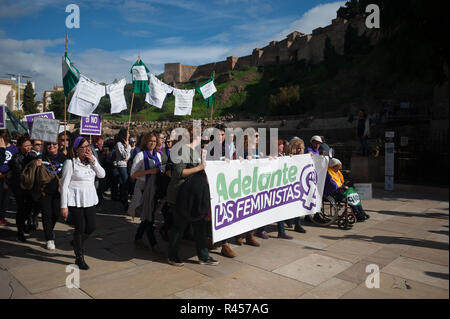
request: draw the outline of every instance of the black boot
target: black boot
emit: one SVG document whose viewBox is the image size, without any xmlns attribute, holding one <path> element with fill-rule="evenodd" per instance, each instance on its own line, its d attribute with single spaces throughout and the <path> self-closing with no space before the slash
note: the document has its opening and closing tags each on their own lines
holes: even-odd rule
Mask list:
<svg viewBox="0 0 450 319">
<path fill-rule="evenodd" d="M 364 222 L 366 219 L 365 214 L 363 213 L 358 213 L 356 214 L 357 222 Z"/>
<path fill-rule="evenodd" d="M 84 270 L 88 270 L 89 266 L 85 263 L 84 257 L 83 246 L 83 240 L 81 235 L 76 235 L 75 237 L 74 235 L 73 246 L 76 258 L 75 263 L 79 268 L 80 269 Z"/>
<path fill-rule="evenodd" d="M 24 233 L 22 230 L 19 230 L 18 233 L 18 240 L 25 243 L 26 242 L 28 241 L 26 239 Z"/>
</svg>

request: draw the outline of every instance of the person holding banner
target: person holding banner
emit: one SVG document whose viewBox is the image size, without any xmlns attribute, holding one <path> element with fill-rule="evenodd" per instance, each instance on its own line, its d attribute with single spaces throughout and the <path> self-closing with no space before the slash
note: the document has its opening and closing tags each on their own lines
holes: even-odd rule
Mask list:
<svg viewBox="0 0 450 319">
<path fill-rule="evenodd" d="M 250 160 L 254 155 L 254 158 L 259 158 L 259 153 L 257 149 L 257 140 L 259 139 L 259 135 L 260 134 L 256 133 L 254 138 L 250 140 L 248 135 L 244 135 L 244 158 Z M 236 241 L 238 245 L 242 245 L 244 242 L 244 235 L 246 244 L 256 247 L 260 247 L 260 243 L 255 239 L 255 231 L 253 230 L 246 233 L 236 236 Z M 244 160 L 242 157 L 238 158 L 242 161 Z M 235 153 L 239 153 L 238 151 Z"/>
<path fill-rule="evenodd" d="M 347 199 L 349 205 L 355 214 L 358 222 L 362 222 L 371 217 L 366 214 L 362 207 L 361 202 L 357 193 L 353 187 L 349 187 L 349 182 L 344 181 L 344 178 L 340 170 L 342 168 L 342 164 L 337 158 L 332 158 L 329 162 L 329 166 L 325 182 L 324 193 L 324 197 L 331 196 L 340 201 Z"/>
<path fill-rule="evenodd" d="M 73 247 L 76 258 L 75 263 L 80 269 L 87 270 L 89 268 L 84 259 L 84 243 L 94 231 L 96 226 L 96 215 L 98 199 L 95 187 L 95 177 L 101 178 L 105 178 L 105 172 L 91 152 L 89 141 L 80 135 L 74 141 L 72 147 L 69 152 L 70 159 L 66 160 L 63 166 L 61 188 L 61 215 L 66 219 L 70 211 L 75 228 L 73 243 Z"/>
<path fill-rule="evenodd" d="M 305 148 L 305 144 L 303 140 L 298 137 L 295 137 L 290 140 L 288 147 L 286 149 L 286 155 L 292 156 L 295 155 L 299 155 L 304 154 Z M 297 232 L 302 233 L 306 233 L 306 231 L 302 226 L 300 217 L 297 217 L 292 220 L 294 224 L 294 231 Z M 309 218 L 308 214 L 305 218 Z M 288 224 L 290 224 L 290 221 L 288 221 Z"/>
<path fill-rule="evenodd" d="M 316 155 L 320 155 L 320 150 L 319 152 L 320 146 L 323 142 L 323 141 L 320 136 L 316 136 L 318 135 L 314 136 L 313 136 L 310 141 L 310 145 L 306 148 L 305 153 L 311 153 Z"/>
<path fill-rule="evenodd" d="M 17 143 L 20 151 L 11 158 L 11 175 L 8 181 L 8 185 L 10 185 L 16 200 L 17 209 L 16 216 L 16 222 L 18 233 L 18 240 L 22 242 L 27 242 L 24 234 L 25 230 L 25 221 L 30 217 L 33 202 L 31 192 L 23 189 L 20 185 L 21 179 L 21 175 L 26 165 L 35 158 L 30 154 L 32 146 L 30 138 L 28 134 L 21 136 Z"/>
<path fill-rule="evenodd" d="M 159 230 L 161 236 L 165 241 L 169 241 L 169 231 L 173 224 L 173 217 L 166 200 L 167 194 L 167 190 L 172 174 L 173 163 L 171 159 L 170 154 L 173 145 L 173 141 L 169 134 L 165 141 L 165 147 L 162 148 L 161 163 L 163 175 L 162 176 L 161 186 L 163 187 L 163 191 L 165 194 L 165 198 L 163 198 L 164 203 L 161 209 L 162 214 L 164 219 L 164 223 Z"/>
<path fill-rule="evenodd" d="M 127 168 L 127 162 L 129 161 L 131 154 L 131 147 L 128 143 L 129 134 L 126 129 L 122 128 L 116 136 L 115 141 L 115 147 L 114 151 L 115 153 L 114 170 L 115 184 L 119 186 L 119 199 L 123 205 L 125 210 L 128 210 L 128 180 L 129 178 Z"/>
<path fill-rule="evenodd" d="M 139 212 L 141 221 L 135 236 L 135 243 L 140 243 L 142 246 L 142 238 L 145 232 L 149 242 L 154 253 L 158 254 L 162 254 L 154 235 L 154 214 L 156 206 L 156 192 L 158 173 L 161 173 L 161 155 L 156 151 L 157 137 L 154 133 L 148 133 L 143 137 L 141 147 L 142 151 L 135 156 L 131 170 L 131 177 L 136 179 L 136 181 L 131 204 L 128 210 L 129 215 L 134 216 Z"/>
<path fill-rule="evenodd" d="M 180 199 L 178 195 L 179 191 L 187 181 L 188 179 L 197 178 L 201 179 L 203 183 L 201 187 L 204 187 L 206 182 L 206 175 L 202 178 L 201 174 L 205 174 L 204 170 L 206 166 L 206 153 L 201 154 L 196 150 L 200 147 L 201 141 L 201 134 L 196 134 L 194 139 L 193 127 L 188 128 L 190 144 L 184 144 L 180 147 L 177 160 L 173 159 L 174 163 L 172 175 L 167 192 L 167 200 L 174 219 L 174 224 L 169 234 L 168 263 L 175 266 L 184 266 L 179 257 L 178 253 L 181 237 L 190 221 L 194 230 L 194 235 L 199 264 L 206 265 L 219 265 L 218 261 L 213 259 L 209 254 L 206 242 L 206 223 L 205 218 L 207 214 L 202 218 L 191 220 L 186 216 L 185 212 L 178 208 L 177 203 Z M 193 192 L 199 191 L 200 187 L 190 188 L 191 196 L 194 196 Z M 207 207 L 209 210 L 209 202 Z M 183 141 L 178 142 L 183 143 Z"/>
<path fill-rule="evenodd" d="M 46 243 L 46 248 L 49 250 L 55 250 L 55 245 L 54 241 L 55 237 L 53 230 L 58 220 L 60 209 L 60 177 L 61 179 L 63 165 L 66 160 L 66 156 L 58 150 L 58 143 L 44 143 L 44 148 L 41 161 L 38 165 L 43 165 L 54 177 L 44 188 L 44 195 L 40 198 L 39 203 L 42 213 L 42 219 Z"/>
</svg>

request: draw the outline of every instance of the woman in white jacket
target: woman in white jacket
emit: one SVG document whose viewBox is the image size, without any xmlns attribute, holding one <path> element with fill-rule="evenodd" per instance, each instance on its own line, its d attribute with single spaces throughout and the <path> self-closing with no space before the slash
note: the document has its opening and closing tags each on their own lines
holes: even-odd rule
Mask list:
<svg viewBox="0 0 450 319">
<path fill-rule="evenodd" d="M 90 267 L 85 263 L 84 256 L 84 242 L 95 229 L 96 223 L 96 215 L 98 199 L 95 184 L 95 178 L 105 178 L 105 172 L 97 160 L 93 155 L 88 141 L 84 137 L 80 136 L 75 139 L 69 154 L 70 159 L 66 160 L 63 168 L 61 186 L 61 213 L 64 218 L 67 218 L 69 210 L 71 214 L 75 228 L 73 243 L 73 247 L 76 258 L 75 263 L 81 269 L 87 270 Z"/>
</svg>

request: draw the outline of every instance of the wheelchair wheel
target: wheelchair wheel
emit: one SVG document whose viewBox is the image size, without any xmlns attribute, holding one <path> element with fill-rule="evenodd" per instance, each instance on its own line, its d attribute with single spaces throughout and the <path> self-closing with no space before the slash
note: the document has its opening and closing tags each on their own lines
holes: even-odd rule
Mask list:
<svg viewBox="0 0 450 319">
<path fill-rule="evenodd" d="M 324 198 L 322 205 L 321 211 L 316 213 L 311 220 L 313 223 L 319 226 L 328 226 L 334 223 L 338 217 L 339 208 L 334 199 L 330 196 Z"/>
<path fill-rule="evenodd" d="M 354 213 L 352 212 L 351 212 L 347 214 L 347 219 L 349 224 L 351 225 L 355 224 L 356 220 L 356 217 Z"/>
</svg>

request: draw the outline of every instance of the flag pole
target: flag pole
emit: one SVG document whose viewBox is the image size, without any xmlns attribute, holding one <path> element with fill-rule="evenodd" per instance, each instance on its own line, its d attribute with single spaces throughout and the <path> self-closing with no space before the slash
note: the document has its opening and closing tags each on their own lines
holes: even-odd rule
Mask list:
<svg viewBox="0 0 450 319">
<path fill-rule="evenodd" d="M 63 154 L 64 152 L 66 156 L 67 154 L 66 142 L 67 138 L 66 134 L 67 120 L 67 98 L 64 93 L 64 129 L 63 127 L 64 133 L 64 139 L 65 139 L 64 143 L 64 147 Z M 65 52 L 66 53 L 67 53 L 68 47 L 68 34 L 66 33 Z"/>
<path fill-rule="evenodd" d="M 128 145 L 129 133 L 131 118 L 132 110 L 134 101 L 134 97 L 135 93 L 134 92 L 134 87 L 133 89 L 132 97 L 131 101 L 129 117 L 127 131 L 126 142 Z M 140 62 L 140 54 L 139 52 L 138 58 L 138 62 Z"/>
<path fill-rule="evenodd" d="M 213 118 L 214 109 L 213 111 L 213 105 L 211 105 L 211 108 L 210 113 L 211 111 L 210 120 L 212 126 L 213 121 L 212 117 Z M 213 81 L 215 76 L 215 72 L 214 70 L 212 75 Z"/>
<path fill-rule="evenodd" d="M 131 96 L 130 114 L 128 117 L 127 137 L 127 145 L 128 143 L 128 136 L 130 135 L 130 131 L 131 115 L 132 110 L 133 112 L 134 95 L 134 86 L 133 88 L 133 94 Z M 139 52 L 138 58 L 138 62 L 141 61 L 141 53 Z"/>
</svg>

